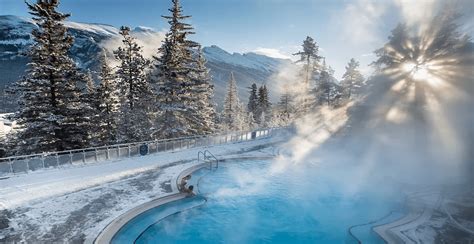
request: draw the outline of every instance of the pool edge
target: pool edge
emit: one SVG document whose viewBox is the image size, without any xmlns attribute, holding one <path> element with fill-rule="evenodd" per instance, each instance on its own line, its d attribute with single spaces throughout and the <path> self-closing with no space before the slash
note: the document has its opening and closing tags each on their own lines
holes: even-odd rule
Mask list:
<svg viewBox="0 0 474 244">
<path fill-rule="evenodd" d="M 177 201 L 185 198 L 187 194 L 178 192 L 177 185 L 172 184 L 172 193 L 167 194 L 135 207 L 129 210 L 116 218 L 105 227 L 95 239 L 92 243 L 99 244 L 111 243 L 112 240 L 115 234 L 119 232 L 121 228 L 134 218 L 139 215 L 149 210 L 171 202 Z M 175 182 L 179 182 L 183 177 L 196 171 L 208 165 L 205 163 L 200 163 L 202 164 L 197 164 L 183 170 L 176 178 Z"/>
<path fill-rule="evenodd" d="M 186 168 L 178 174 L 178 176 L 171 181 L 176 183 L 172 185 L 172 192 L 160 197 L 135 207 L 129 210 L 123 214 L 117 217 L 108 224 L 91 243 L 98 244 L 106 244 L 111 243 L 113 238 L 120 230 L 124 226 L 130 221 L 134 218 L 143 213 L 149 210 L 171 202 L 177 201 L 185 198 L 187 194 L 179 192 L 177 184 L 183 178 L 187 175 L 191 174 L 198 170 L 203 168 L 208 167 L 208 163 L 199 163 Z M 244 156 L 236 157 L 230 157 L 220 158 L 219 162 L 225 162 L 237 160 L 260 159 L 270 159 L 276 156 L 254 156 L 242 157 Z"/>
</svg>

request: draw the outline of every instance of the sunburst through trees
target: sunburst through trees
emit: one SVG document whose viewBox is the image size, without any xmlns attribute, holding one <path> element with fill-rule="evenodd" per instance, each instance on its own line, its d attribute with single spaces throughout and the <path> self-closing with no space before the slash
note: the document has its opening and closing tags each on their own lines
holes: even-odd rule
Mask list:
<svg viewBox="0 0 474 244">
<path fill-rule="evenodd" d="M 469 128 L 470 115 L 466 115 L 473 105 L 472 98 L 474 51 L 470 37 L 462 32 L 461 23 L 462 17 L 451 8 L 446 7 L 438 14 L 428 21 L 414 25 L 399 24 L 392 32 L 388 42 L 382 48 L 375 51 L 377 58 L 375 64 L 379 69 L 382 75 L 389 79 L 387 90 L 378 104 L 381 120 L 403 129 L 398 131 L 405 133 L 407 128 L 412 129 L 413 134 L 410 141 L 421 154 L 429 153 L 431 162 L 436 161 L 462 165 L 468 161 L 469 153 L 468 145 L 470 139 L 465 130 Z"/>
</svg>

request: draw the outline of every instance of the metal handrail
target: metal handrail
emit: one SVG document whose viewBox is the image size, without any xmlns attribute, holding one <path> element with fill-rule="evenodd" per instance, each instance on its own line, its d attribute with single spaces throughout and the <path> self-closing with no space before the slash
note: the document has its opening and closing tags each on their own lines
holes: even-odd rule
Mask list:
<svg viewBox="0 0 474 244">
<path fill-rule="evenodd" d="M 96 150 L 100 150 L 110 148 L 137 146 L 145 144 L 156 143 L 160 143 L 172 141 L 207 138 L 211 136 L 226 136 L 234 134 L 242 134 L 247 133 L 258 132 L 268 130 L 283 129 L 288 127 L 268 127 L 270 128 L 265 128 L 247 131 L 237 131 L 226 133 L 220 133 L 205 135 L 201 135 L 185 137 L 181 137 L 164 139 L 155 140 L 138 142 L 127 143 L 108 145 L 96 147 L 92 147 L 77 149 L 68 150 L 53 152 L 46 152 L 34 154 L 14 156 L 0 158 L 0 161 L 7 161 L 11 159 L 14 160 L 20 158 L 27 158 L 43 156 L 56 155 L 66 155 L 71 153 L 82 152 L 86 151 L 87 152 Z"/>
<path fill-rule="evenodd" d="M 213 164 L 211 163 L 215 162 L 216 164 L 216 169 L 218 168 L 218 164 L 219 160 L 208 150 L 204 150 L 206 151 L 199 151 L 198 154 L 198 162 L 201 162 L 201 154 L 202 156 L 202 161 L 204 162 L 209 161 L 210 165 L 210 168 L 208 169 L 212 170 L 213 167 L 212 166 Z"/>
<path fill-rule="evenodd" d="M 205 150 L 204 152 L 204 156 L 206 156 L 208 160 L 209 159 L 213 159 L 215 161 L 216 165 L 216 169 L 217 169 L 219 165 L 219 161 L 209 150 Z M 211 171 L 212 169 L 212 161 L 210 161 L 211 163 Z M 210 154 L 207 156 L 205 155 Z"/>
<path fill-rule="evenodd" d="M 288 127 L 274 127 L 247 131 L 243 131 L 186 137 L 165 139 L 150 141 L 138 142 L 103 146 L 55 152 L 48 152 L 36 154 L 7 157 L 8 158 L 0 158 L 0 176 L 9 174 L 26 173 L 40 169 L 53 168 L 57 168 L 69 165 L 87 164 L 100 162 L 110 160 L 130 157 L 140 154 L 139 147 L 146 144 L 149 147 L 148 154 L 179 150 L 238 142 L 255 140 L 272 136 L 274 131 L 285 129 Z M 202 155 L 203 157 L 213 157 L 209 155 Z M 218 159 L 216 164 L 218 166 Z"/>
</svg>

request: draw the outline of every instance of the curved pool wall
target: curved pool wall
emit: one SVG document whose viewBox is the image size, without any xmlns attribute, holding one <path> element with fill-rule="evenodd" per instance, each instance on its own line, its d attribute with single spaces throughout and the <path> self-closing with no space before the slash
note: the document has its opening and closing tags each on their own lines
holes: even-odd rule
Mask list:
<svg viewBox="0 0 474 244">
<path fill-rule="evenodd" d="M 152 226 L 158 221 L 175 214 L 198 207 L 202 205 L 206 202 L 205 197 L 198 196 L 194 197 L 185 198 L 180 200 L 167 203 L 146 211 L 140 214 L 134 218 L 121 228 L 117 234 L 112 239 L 111 243 L 135 243 L 141 236 L 141 234 L 147 232 L 142 227 L 148 227 Z"/>
<path fill-rule="evenodd" d="M 347 192 L 332 186 L 333 180 L 323 177 L 325 171 L 311 178 L 314 169 L 300 169 L 298 173 L 289 169 L 290 174 L 264 176 L 261 182 L 258 177 L 266 174 L 271 164 L 263 160 L 251 160 L 228 164 L 222 164 L 218 170 L 211 173 L 206 169 L 199 170 L 194 173 L 190 183 L 198 186 L 199 196 L 169 203 L 142 213 L 126 224 L 115 235 L 112 243 L 263 243 L 356 243 L 360 240 L 364 243 L 385 243 L 371 230 L 374 226 L 389 222 L 399 217 L 402 213 L 386 215 L 396 210 L 400 211 L 401 202 L 394 199 L 394 195 L 387 196 L 368 191 L 346 196 Z M 349 232 L 350 226 L 356 226 L 351 230 L 353 237 Z"/>
<path fill-rule="evenodd" d="M 178 190 L 178 184 L 182 178 L 204 168 L 211 168 L 209 164 L 210 163 L 202 162 L 185 169 L 177 176 L 175 180 L 171 181 L 176 183 L 171 185 L 172 189 L 172 193 L 163 196 L 146 203 L 133 208 L 115 219 L 105 227 L 93 241 L 89 243 L 111 243 L 114 237 L 128 223 L 133 223 L 132 220 L 143 213 L 163 205 L 172 205 L 171 202 L 176 202 L 185 198 L 187 194 L 180 193 Z M 275 156 L 260 156 L 258 157 L 238 156 L 236 157 L 229 157 L 218 160 L 221 163 L 231 161 L 237 161 L 253 159 L 271 159 Z M 198 178 L 194 177 L 189 182 L 190 185 L 195 185 L 197 193 L 199 191 L 198 187 Z M 175 208 L 177 212 L 180 209 Z"/>
<path fill-rule="evenodd" d="M 104 228 L 92 243 L 111 243 L 118 232 L 122 230 L 126 225 L 132 223 L 139 216 L 144 216 L 144 213 L 149 211 L 153 212 L 152 210 L 156 208 L 161 209 L 160 206 L 171 206 L 176 203 L 180 200 L 184 199 L 187 195 L 179 192 L 177 183 L 181 181 L 182 178 L 200 169 L 208 167 L 210 165 L 207 163 L 199 163 L 185 169 L 177 176 L 175 180 L 176 184 L 171 184 L 172 189 L 172 193 L 163 196 L 146 203 L 133 208 L 115 219 Z M 166 214 L 162 214 L 162 218 L 166 217 Z"/>
</svg>

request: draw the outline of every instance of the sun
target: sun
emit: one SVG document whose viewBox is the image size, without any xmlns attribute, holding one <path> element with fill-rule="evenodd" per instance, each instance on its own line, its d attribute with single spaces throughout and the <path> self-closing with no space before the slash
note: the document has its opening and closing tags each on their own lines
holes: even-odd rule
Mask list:
<svg viewBox="0 0 474 244">
<path fill-rule="evenodd" d="M 407 62 L 402 65 L 402 70 L 410 74 L 411 78 L 412 78 L 417 81 L 429 80 L 430 78 L 430 66 L 427 64 L 420 64 L 413 62 Z"/>
</svg>

